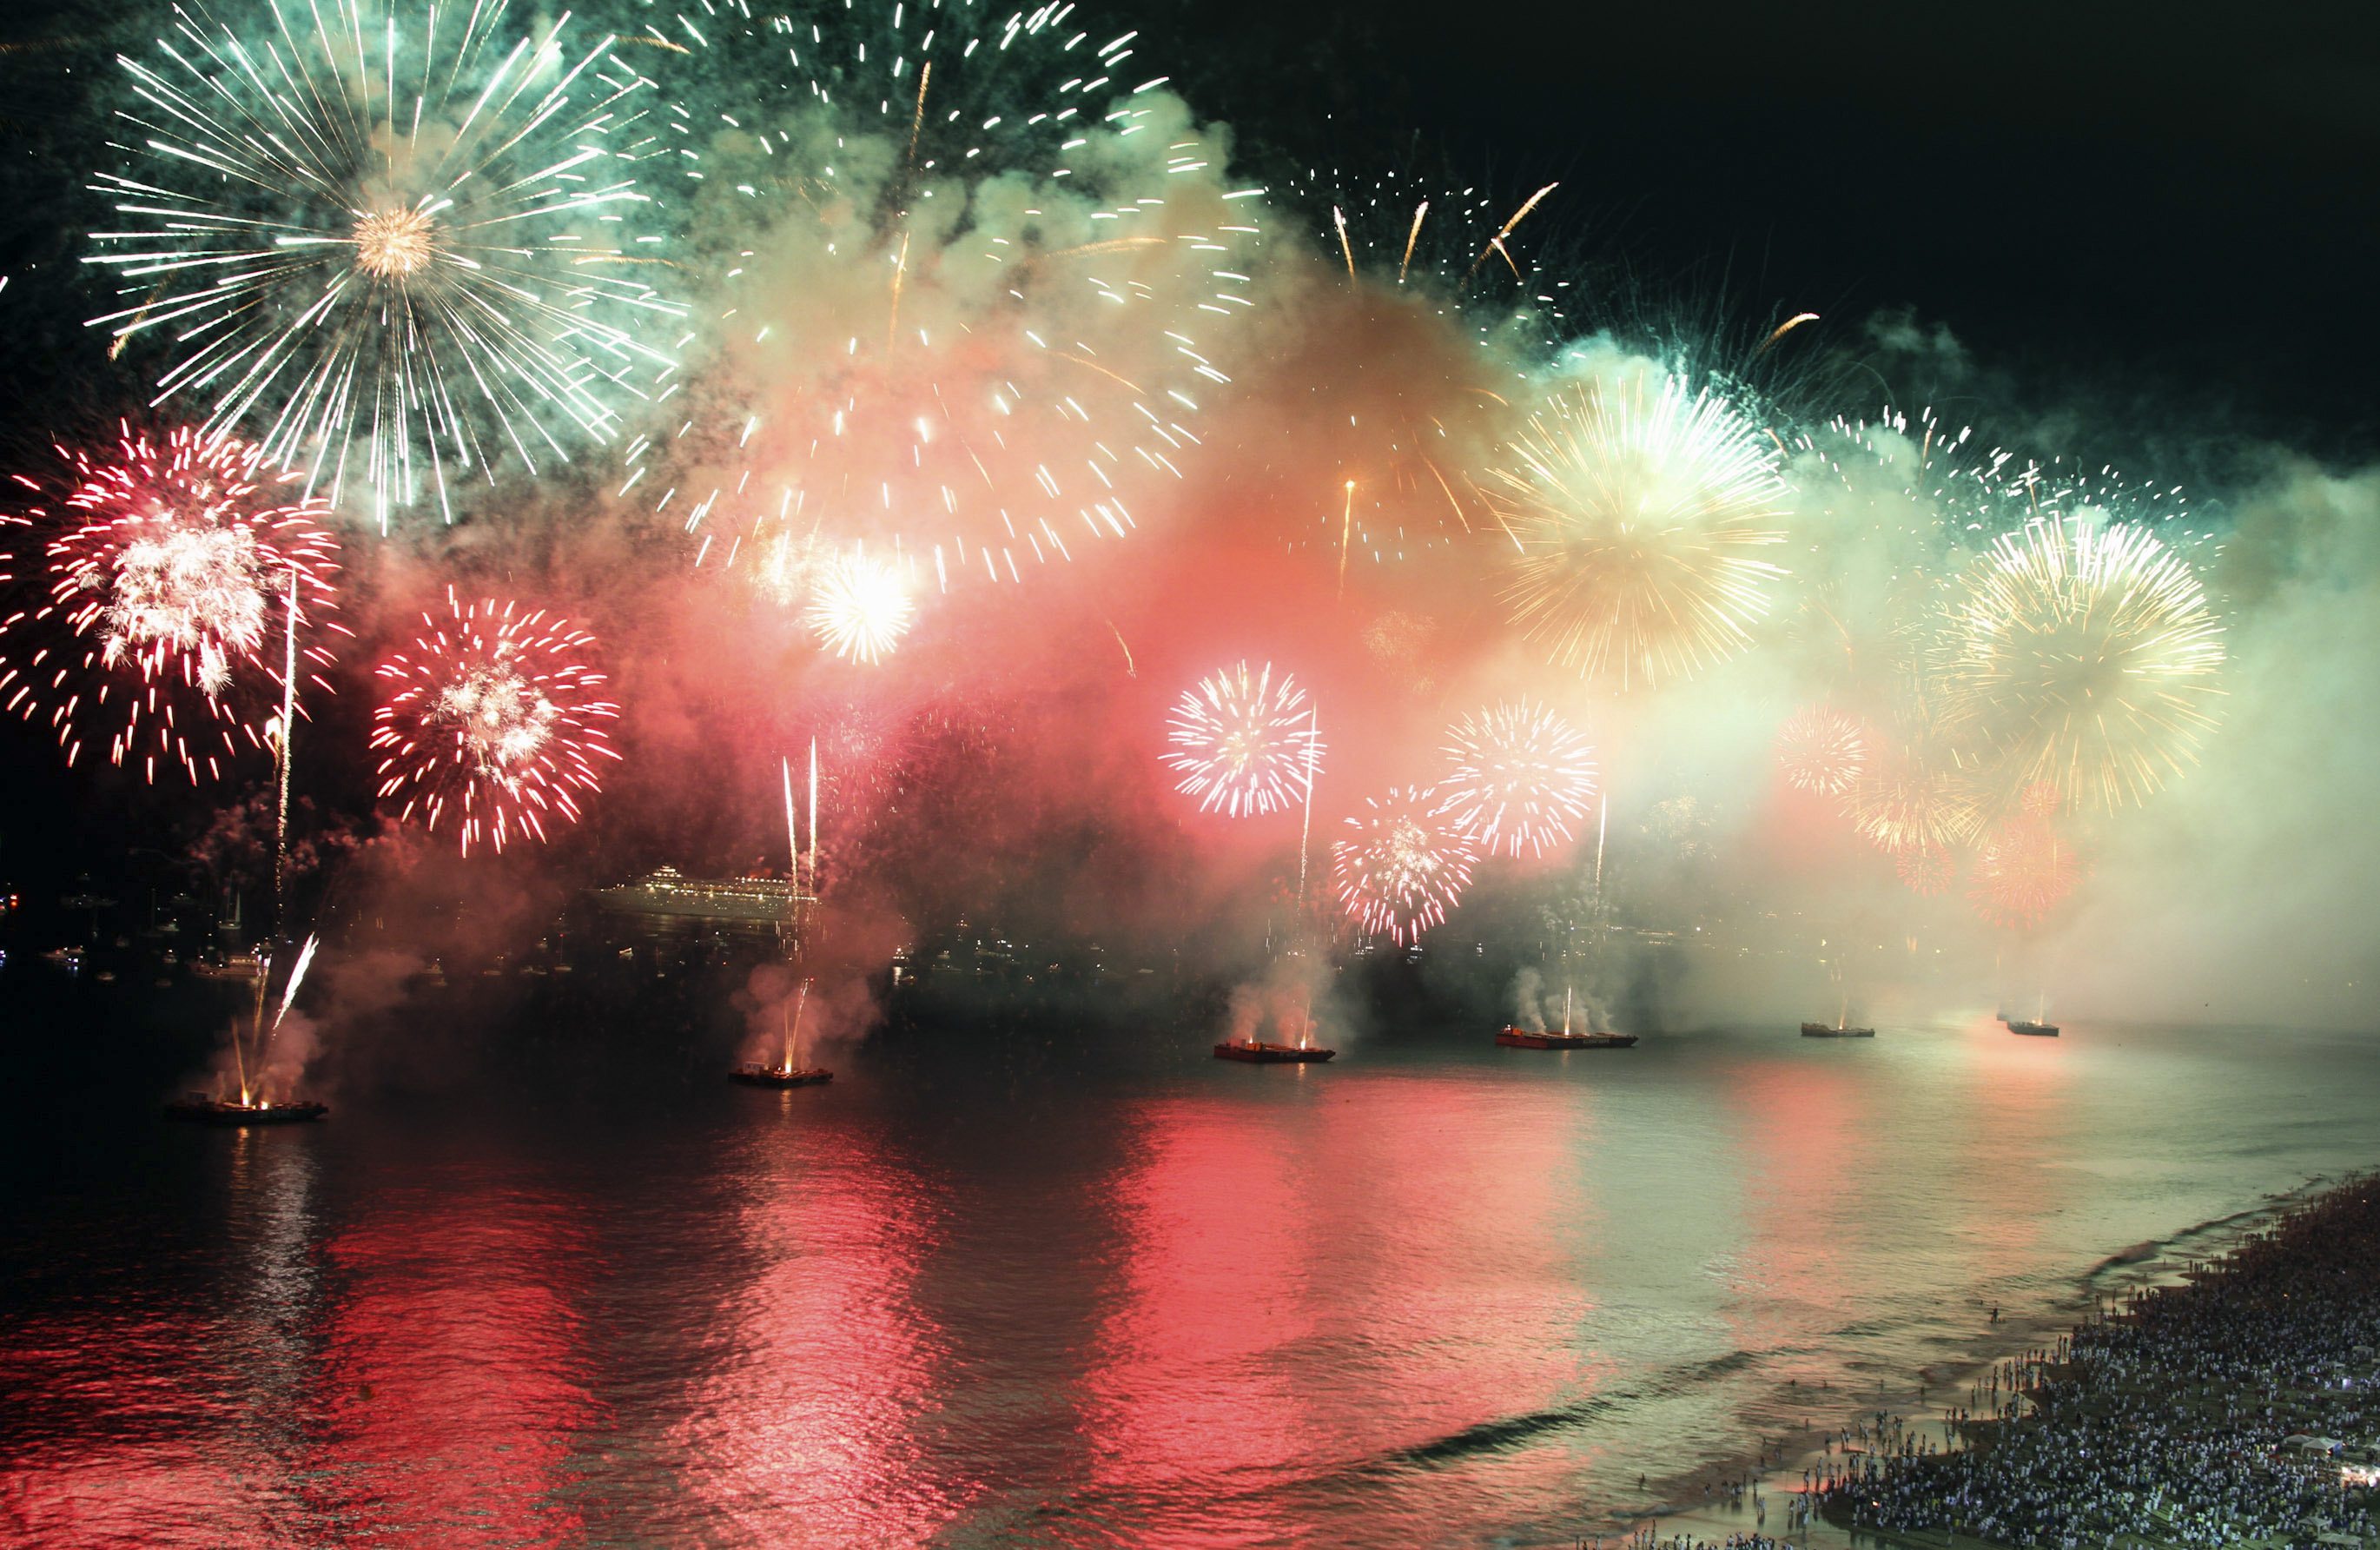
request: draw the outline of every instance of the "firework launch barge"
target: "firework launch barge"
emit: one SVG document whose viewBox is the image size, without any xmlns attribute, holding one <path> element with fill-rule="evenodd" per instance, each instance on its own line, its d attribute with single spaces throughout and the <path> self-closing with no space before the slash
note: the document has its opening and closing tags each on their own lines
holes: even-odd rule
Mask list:
<svg viewBox="0 0 2380 1550">
<path fill-rule="evenodd" d="M 2016 1034 L 2041 1037 L 2060 1037 L 2060 1031 L 2058 1025 L 2040 1021 L 2021 1019 L 2009 1019 L 2007 1026 L 2010 1031 Z"/>
<path fill-rule="evenodd" d="M 214 1097 L 203 1092 L 192 1092 L 167 1105 L 164 1113 L 168 1119 L 219 1127 L 235 1128 L 299 1123 L 322 1120 L 328 1114 L 328 1105 L 320 1102 L 300 1100 L 245 1103 Z"/>
<path fill-rule="evenodd" d="M 1801 1036 L 1807 1038 L 1875 1038 L 1876 1031 L 1872 1028 L 1856 1028 L 1840 1025 L 1828 1025 L 1804 1021 L 1801 1026 Z"/>
<path fill-rule="evenodd" d="M 1605 1049 L 1632 1047 L 1638 1043 L 1638 1036 L 1609 1032 L 1575 1032 L 1561 1031 L 1530 1031 L 1508 1024 L 1495 1036 L 1495 1043 L 1501 1047 L 1538 1049 Z"/>
<path fill-rule="evenodd" d="M 1331 1059 L 1337 1052 L 1333 1049 L 1312 1045 L 1287 1045 L 1250 1040 L 1220 1043 L 1212 1047 L 1215 1058 L 1253 1063 L 1320 1063 Z"/>
<path fill-rule="evenodd" d="M 832 1080 L 833 1073 L 827 1068 L 796 1067 L 789 1065 L 774 1066 L 753 1062 L 739 1065 L 729 1073 L 729 1080 L 741 1084 L 770 1088 L 790 1088 L 823 1084 Z"/>
</svg>

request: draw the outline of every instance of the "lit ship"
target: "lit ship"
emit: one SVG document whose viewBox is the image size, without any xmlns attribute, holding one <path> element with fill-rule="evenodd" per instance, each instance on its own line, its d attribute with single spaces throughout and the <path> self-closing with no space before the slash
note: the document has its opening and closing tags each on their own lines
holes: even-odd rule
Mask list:
<svg viewBox="0 0 2380 1550">
<path fill-rule="evenodd" d="M 321 1102 L 298 1100 L 274 1102 L 260 1099 L 250 1102 L 217 1098 L 204 1092 L 194 1092 L 167 1105 L 164 1113 L 168 1119 L 222 1127 L 244 1127 L 298 1123 L 320 1120 L 328 1114 L 328 1105 Z"/>
</svg>

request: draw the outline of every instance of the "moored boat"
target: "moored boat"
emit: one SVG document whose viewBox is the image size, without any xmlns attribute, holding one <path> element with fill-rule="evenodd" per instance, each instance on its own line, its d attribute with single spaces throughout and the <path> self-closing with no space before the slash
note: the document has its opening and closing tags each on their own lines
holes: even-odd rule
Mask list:
<svg viewBox="0 0 2380 1550">
<path fill-rule="evenodd" d="M 1842 1025 L 1828 1025 L 1805 1021 L 1801 1024 L 1801 1035 L 1806 1038 L 1874 1038 L 1876 1034 L 1874 1028 L 1858 1028 Z"/>
<path fill-rule="evenodd" d="M 1595 1049 L 1633 1047 L 1638 1041 L 1638 1036 L 1609 1032 L 1576 1032 L 1558 1031 L 1530 1031 L 1508 1024 L 1496 1035 L 1495 1044 L 1503 1047 L 1544 1049 Z"/>
<path fill-rule="evenodd" d="M 2006 1025 L 2011 1033 L 2029 1036 L 2045 1037 L 2057 1037 L 2060 1035 L 2059 1026 L 2042 1021 L 2023 1019 L 2010 1019 Z"/>
<path fill-rule="evenodd" d="M 728 1074 L 730 1080 L 747 1085 L 775 1088 L 787 1088 L 822 1084 L 832 1080 L 833 1072 L 825 1068 L 747 1062 L 736 1067 Z"/>
<path fill-rule="evenodd" d="M 1312 1045 L 1289 1045 L 1248 1040 L 1220 1043 L 1212 1047 L 1215 1058 L 1255 1063 L 1318 1063 L 1330 1060 L 1337 1052 L 1333 1049 Z"/>
<path fill-rule="evenodd" d="M 167 1105 L 164 1113 L 168 1119 L 222 1127 L 245 1127 L 298 1123 L 320 1120 L 329 1113 L 327 1104 L 307 1100 L 242 1102 L 216 1098 L 206 1093 L 194 1092 Z"/>
</svg>

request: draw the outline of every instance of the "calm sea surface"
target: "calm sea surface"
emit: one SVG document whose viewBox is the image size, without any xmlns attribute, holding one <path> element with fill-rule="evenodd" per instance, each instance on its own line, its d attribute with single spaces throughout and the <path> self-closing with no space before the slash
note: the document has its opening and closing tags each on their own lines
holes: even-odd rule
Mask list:
<svg viewBox="0 0 2380 1550">
<path fill-rule="evenodd" d="M 154 1119 L 155 1082 L 127 1097 L 60 1056 L 15 1091 L 0 1220 L 0 1539 L 62 1545 L 1473 1545 L 1570 1542 L 1658 1498 L 1660 1482 L 1805 1417 L 1840 1422 L 1858 1395 L 1980 1349 L 1991 1305 L 2026 1315 L 2066 1302 L 2105 1258 L 2380 1156 L 2380 1038 L 2070 1026 L 2061 1040 L 2020 1039 L 1982 1021 L 1888 1030 L 1874 1043 L 1802 1041 L 1789 1026 L 1654 1037 L 1629 1053 L 1501 1052 L 1474 1032 L 1355 1044 L 1327 1068 L 1215 1063 L 1190 1031 L 1087 1045 L 1009 1033 L 1000 1053 L 918 1040 L 838 1054 L 832 1087 L 779 1094 L 730 1087 L 711 1056 L 606 1046 L 579 1070 L 566 1028 L 522 1065 L 451 1092 L 345 1091 L 326 1125 L 249 1135 L 174 1129 Z M 11 1042 L 96 1043 L 56 1024 Z"/>
</svg>

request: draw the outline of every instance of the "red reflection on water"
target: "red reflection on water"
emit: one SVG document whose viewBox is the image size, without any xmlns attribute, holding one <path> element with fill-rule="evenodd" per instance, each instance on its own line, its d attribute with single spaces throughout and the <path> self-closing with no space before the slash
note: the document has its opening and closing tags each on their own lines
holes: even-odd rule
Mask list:
<svg viewBox="0 0 2380 1550">
<path fill-rule="evenodd" d="M 477 1176 L 465 1187 L 392 1188 L 366 1196 L 370 1211 L 325 1245 L 333 1280 L 320 1367 L 322 1430 L 299 1485 L 343 1537 L 402 1546 L 545 1544 L 571 1536 L 581 1521 L 565 1489 L 579 1477 L 571 1458 L 577 1435 L 596 1415 L 584 1382 L 577 1275 L 584 1252 L 567 1199 Z"/>
<path fill-rule="evenodd" d="M 1735 1292 L 1756 1304 L 1748 1310 L 1731 1302 L 1730 1319 L 1739 1326 L 1738 1347 L 1755 1349 L 1805 1339 L 1837 1324 L 1856 1296 L 1847 1264 L 1858 1251 L 1872 1147 L 1863 1090 L 1875 1084 L 1875 1074 L 1847 1065 L 1875 1049 L 1864 1041 L 1810 1052 L 1800 1058 L 1749 1057 L 1729 1061 L 1722 1069 L 1728 1099 L 1736 1112 L 1735 1132 L 1747 1148 L 1751 1167 L 1746 1182 L 1748 1239 Z M 1814 1358 L 1807 1371 L 1823 1373 L 1828 1363 Z M 1780 1368 L 1779 1375 L 1799 1375 L 1795 1369 Z"/>
<path fill-rule="evenodd" d="M 1521 1091 L 1455 1076 L 1328 1085 L 1325 1073 L 1266 1073 L 1317 1088 L 1302 1113 L 1234 1100 L 1183 1099 L 1151 1105 L 1135 1167 L 1118 1182 L 1126 1250 L 1120 1304 L 1101 1330 L 1085 1382 L 1099 1491 L 1127 1505 L 1126 1518 L 1169 1545 L 1220 1546 L 1302 1542 L 1328 1525 L 1333 1507 L 1356 1500 L 1375 1526 L 1407 1495 L 1440 1537 L 1459 1523 L 1525 1514 L 1532 1487 L 1557 1495 L 1575 1481 L 1580 1457 L 1564 1449 L 1465 1445 L 1465 1434 L 1525 1416 L 1558 1417 L 1591 1390 L 1592 1363 L 1579 1352 L 1579 1327 L 1590 1307 L 1582 1264 L 1579 1153 L 1591 1143 L 1579 1098 L 1560 1087 Z M 1412 1455 L 1438 1447 L 1463 1460 L 1461 1471 L 1439 1472 Z"/>
<path fill-rule="evenodd" d="M 275 1545 L 303 1543 L 273 1522 L 270 1502 L 240 1483 L 271 1478 L 281 1463 L 261 1438 L 244 1438 L 206 1401 L 219 1385 L 237 1387 L 239 1375 L 200 1348 L 204 1320 L 188 1312 L 140 1317 L 126 1310 L 100 1309 L 64 1317 L 12 1321 L 0 1347 L 0 1407 L 6 1408 L 11 1434 L 27 1450 L 0 1470 L 0 1542 L 88 1547 L 208 1544 Z"/>
<path fill-rule="evenodd" d="M 219 1164 L 228 1175 L 231 1213 L 210 1227 L 209 1257 L 182 1259 L 173 1267 L 200 1276 L 196 1283 L 104 1278 L 79 1296 L 70 1311 L 0 1320 L 0 1405 L 16 1456 L 0 1466 L 0 1536 L 8 1543 L 103 1547 L 307 1545 L 315 1543 L 281 1488 L 294 1435 L 303 1422 L 304 1306 L 314 1281 L 308 1242 L 312 1172 L 306 1154 L 280 1141 L 242 1132 L 227 1138 Z M 58 1258 L 71 1265 L 80 1246 L 59 1246 Z"/>
<path fill-rule="evenodd" d="M 688 1417 L 671 1430 L 696 1513 L 735 1543 L 773 1547 L 917 1546 L 954 1516 L 961 1505 L 936 1483 L 947 1461 L 928 1458 L 913 1436 L 917 1411 L 932 1402 L 939 1333 L 911 1297 L 921 1263 L 939 1237 L 937 1225 L 917 1194 L 910 1168 L 864 1137 L 787 1114 L 783 1127 L 760 1126 L 735 1166 L 749 1182 L 733 1234 L 750 1275 L 719 1307 L 704 1369 L 688 1392 Z M 803 1094 L 782 1094 L 781 1104 L 795 1110 Z"/>
</svg>

